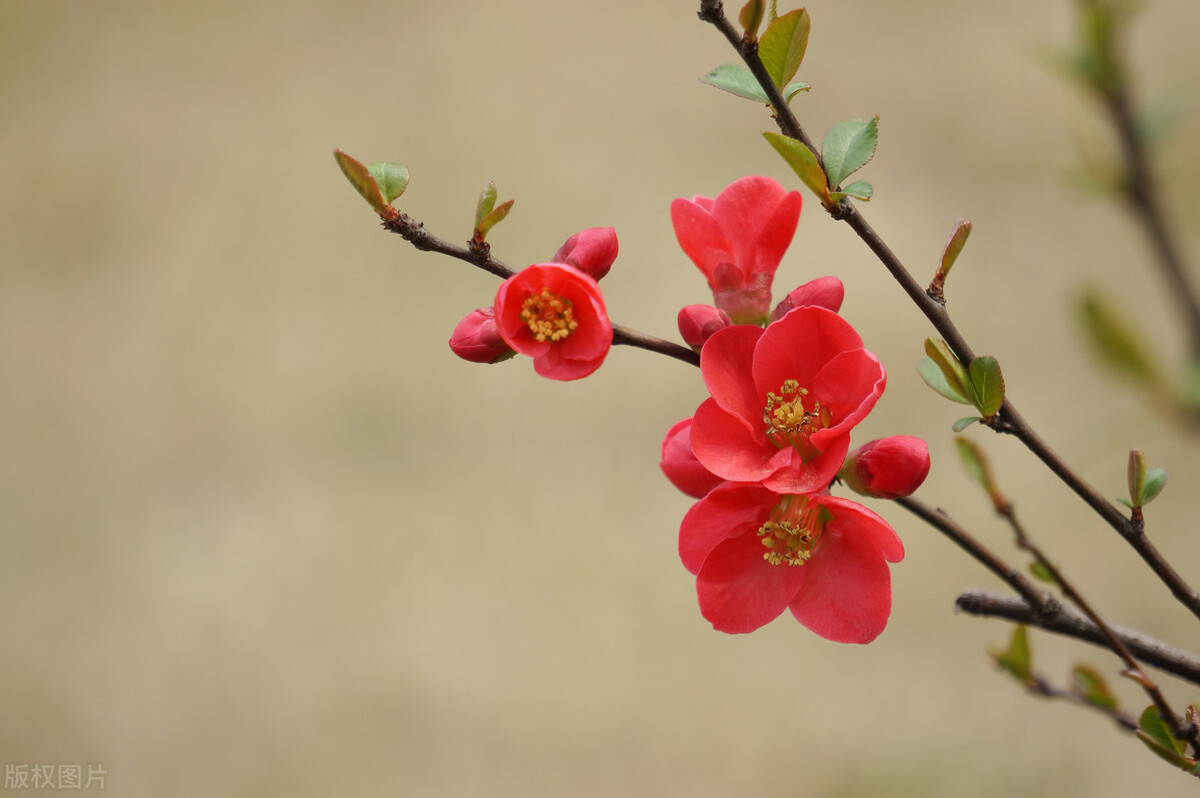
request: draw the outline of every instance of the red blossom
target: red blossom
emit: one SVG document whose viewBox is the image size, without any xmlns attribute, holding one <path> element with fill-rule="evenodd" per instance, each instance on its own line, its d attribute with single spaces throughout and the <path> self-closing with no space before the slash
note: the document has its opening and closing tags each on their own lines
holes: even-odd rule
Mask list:
<svg viewBox="0 0 1200 798">
<path fill-rule="evenodd" d="M 673 425 L 663 440 L 661 448 L 660 468 L 671 483 L 685 494 L 700 499 L 723 481 L 702 465 L 696 458 L 692 450 L 690 438 L 691 418 L 687 418 Z"/>
<path fill-rule="evenodd" d="M 494 309 L 490 307 L 477 309 L 463 318 L 455 328 L 449 341 L 449 346 L 456 355 L 465 360 L 472 362 L 489 364 L 508 359 L 515 354 L 500 335 L 495 320 Z"/>
<path fill-rule="evenodd" d="M 844 286 L 838 278 L 831 276 L 826 276 L 811 281 L 791 291 L 773 310 L 770 317 L 772 323 L 778 320 L 797 307 L 808 306 L 824 307 L 834 312 L 839 312 L 844 298 Z"/>
<path fill-rule="evenodd" d="M 858 448 L 848 457 L 839 474 L 848 487 L 861 494 L 876 498 L 893 499 L 910 495 L 922 484 L 930 469 L 930 460 L 925 440 L 911 436 L 898 435 L 872 441 Z"/>
<path fill-rule="evenodd" d="M 761 324 L 766 322 L 770 308 L 771 286 L 775 272 L 794 234 L 802 204 L 800 192 L 788 192 L 776 181 L 766 177 L 750 176 L 731 183 L 715 199 L 700 196 L 672 201 L 671 214 L 676 235 L 682 249 L 706 276 L 717 307 L 725 311 L 737 324 Z"/>
<path fill-rule="evenodd" d="M 530 266 L 505 281 L 498 290 L 495 301 L 495 317 L 500 335 L 511 348 L 534 359 L 535 372 L 544 377 L 560 380 L 571 380 L 585 377 L 599 368 L 608 353 L 613 337 L 613 328 L 608 318 L 600 290 L 595 280 L 571 266 L 559 263 L 544 263 Z"/>
<path fill-rule="evenodd" d="M 884 369 L 875 356 L 866 350 L 854 329 L 836 313 L 818 306 L 799 307 L 764 330 L 747 324 L 730 327 L 711 335 L 701 353 L 701 371 L 711 397 L 698 407 L 691 430 L 692 449 L 702 464 L 721 478 L 738 482 L 758 482 L 780 493 L 813 493 L 825 489 L 840 469 L 849 448 L 850 430 L 870 412 L 887 383 Z"/>
<path fill-rule="evenodd" d="M 680 526 L 679 549 L 684 566 L 697 577 L 697 591 L 702 614 L 719 632 L 751 633 L 788 610 L 803 625 L 820 636 L 836 642 L 870 643 L 887 625 L 892 603 L 889 563 L 903 559 L 904 547 L 890 526 L 875 513 L 850 500 L 824 495 L 780 495 L 758 485 L 727 483 L 716 488 L 691 508 Z"/>
<path fill-rule="evenodd" d="M 569 237 L 551 260 L 557 263 L 563 263 L 574 267 L 598 281 L 608 273 L 618 253 L 618 242 L 614 227 L 606 228 L 588 228 Z"/>
</svg>

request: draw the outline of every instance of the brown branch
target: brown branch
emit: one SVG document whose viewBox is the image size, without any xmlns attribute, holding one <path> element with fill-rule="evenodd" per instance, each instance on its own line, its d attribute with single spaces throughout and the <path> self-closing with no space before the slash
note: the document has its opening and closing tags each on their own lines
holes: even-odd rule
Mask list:
<svg viewBox="0 0 1200 798">
<path fill-rule="evenodd" d="M 1044 698 L 1064 700 L 1090 708 L 1109 717 L 1124 731 L 1133 732 L 1139 728 L 1138 722 L 1136 718 L 1115 708 L 1109 708 L 1094 704 L 1078 693 L 1058 687 L 1043 676 L 1035 672 L 1030 674 L 1031 681 L 1027 686 L 1027 690 L 1033 695 Z"/>
</svg>

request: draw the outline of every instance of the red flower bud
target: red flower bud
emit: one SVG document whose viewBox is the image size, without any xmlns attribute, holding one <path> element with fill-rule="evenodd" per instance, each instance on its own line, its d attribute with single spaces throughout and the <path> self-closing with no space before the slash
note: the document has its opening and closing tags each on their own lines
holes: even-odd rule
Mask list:
<svg viewBox="0 0 1200 798">
<path fill-rule="evenodd" d="M 775 322 L 797 307 L 808 306 L 816 306 L 823 307 L 836 313 L 840 310 L 844 297 L 844 288 L 842 282 L 836 277 L 828 276 L 813 280 L 791 291 L 776 307 L 770 315 L 770 322 Z"/>
<path fill-rule="evenodd" d="M 449 341 L 449 345 L 453 352 L 461 358 L 470 362 L 491 364 L 511 358 L 515 353 L 500 336 L 494 317 L 494 309 L 490 307 L 477 309 L 463 318 L 455 328 Z"/>
<path fill-rule="evenodd" d="M 846 460 L 839 475 L 850 488 L 863 495 L 884 499 L 893 499 L 910 495 L 922 484 L 930 469 L 930 461 L 926 441 L 916 437 L 900 435 L 876 440 L 862 446 L 852 452 Z"/>
<path fill-rule="evenodd" d="M 697 460 L 692 450 L 690 438 L 691 418 L 687 418 L 673 425 L 662 442 L 660 466 L 664 474 L 673 485 L 687 495 L 701 499 L 724 480 L 713 474 Z"/>
<path fill-rule="evenodd" d="M 685 342 L 695 350 L 699 351 L 707 339 L 714 333 L 733 324 L 727 313 L 717 308 L 706 305 L 689 305 L 680 310 L 677 321 L 680 333 Z"/>
<path fill-rule="evenodd" d="M 618 253 L 618 242 L 614 227 L 606 228 L 591 228 L 583 230 L 569 237 L 552 259 L 553 262 L 566 264 L 572 266 L 588 275 L 597 281 L 608 273 Z"/>
</svg>

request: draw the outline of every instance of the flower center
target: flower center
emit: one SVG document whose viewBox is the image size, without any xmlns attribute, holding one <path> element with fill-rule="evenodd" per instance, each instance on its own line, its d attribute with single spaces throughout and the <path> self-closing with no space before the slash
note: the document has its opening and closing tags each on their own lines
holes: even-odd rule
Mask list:
<svg viewBox="0 0 1200 798">
<path fill-rule="evenodd" d="M 563 340 L 577 328 L 578 322 L 574 320 L 571 301 L 563 297 L 551 293 L 547 287 L 543 287 L 540 293 L 532 295 L 523 303 L 519 316 L 538 342 L 550 341 L 555 342 Z"/>
<path fill-rule="evenodd" d="M 810 559 L 819 541 L 824 525 L 832 516 L 827 509 L 820 505 L 811 506 L 808 498 L 804 496 L 786 496 L 772 513 L 770 519 L 761 526 L 757 533 L 766 549 L 762 557 L 771 565 L 801 566 Z"/>
<path fill-rule="evenodd" d="M 766 437 L 781 448 L 789 446 L 795 448 L 806 462 L 821 453 L 809 441 L 810 435 L 829 426 L 833 415 L 828 407 L 822 407 L 817 399 L 808 399 L 808 408 L 804 402 L 810 393 L 795 380 L 789 379 L 783 383 L 779 394 L 768 392 L 763 413 Z"/>
</svg>

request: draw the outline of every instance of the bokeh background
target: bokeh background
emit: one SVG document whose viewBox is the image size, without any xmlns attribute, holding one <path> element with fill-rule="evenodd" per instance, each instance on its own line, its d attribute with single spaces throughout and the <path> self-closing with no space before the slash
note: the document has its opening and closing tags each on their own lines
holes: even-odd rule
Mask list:
<svg viewBox="0 0 1200 798">
<path fill-rule="evenodd" d="M 772 125 L 761 108 L 698 83 L 699 75 L 734 56 L 689 2 L 298 2 L 213 0 L 204 4 L 6 0 L 0 7 L 0 759 L 7 764 L 101 763 L 112 795 L 695 796 L 1181 795 L 1195 787 L 1097 715 L 1029 697 L 990 665 L 984 649 L 1005 642 L 1010 627 L 952 613 L 959 589 L 997 581 L 899 508 L 877 504 L 906 542 L 889 630 L 868 648 L 831 645 L 784 618 L 748 637 L 715 634 L 697 613 L 693 585 L 674 553 L 677 523 L 689 505 L 657 472 L 660 436 L 704 397 L 697 371 L 639 350 L 617 349 L 594 377 L 566 385 L 538 379 L 523 359 L 490 368 L 457 361 L 444 344 L 461 315 L 492 302 L 496 279 L 388 236 L 338 172 L 330 150 L 409 164 L 414 178 L 400 205 L 445 239 L 466 240 L 476 197 L 488 178 L 517 206 L 491 237 L 496 255 L 514 267 L 545 259 L 581 227 L 615 225 L 622 253 L 603 287 L 617 321 L 672 338 L 677 307 L 707 300 L 705 282 L 677 248 L 667 213 L 672 197 L 714 193 L 745 173 L 795 181 L 758 134 Z M 1135 228 L 1114 206 L 1082 196 L 1064 178 L 1080 147 L 1105 143 L 1095 109 L 1043 63 L 1047 52 L 1073 38 L 1071 2 L 812 1 L 813 35 L 801 77 L 815 87 L 793 103 L 810 130 L 881 113 L 881 150 L 863 174 L 877 189 L 866 215 L 900 255 L 927 278 L 957 216 L 976 225 L 949 287 L 951 310 L 977 351 L 1000 358 L 1012 398 L 1048 440 L 1107 496 L 1123 496 L 1126 452 L 1136 444 L 1173 476 L 1149 514 L 1150 532 L 1183 573 L 1200 580 L 1196 531 L 1198 446 L 1094 366 L 1069 309 L 1089 281 L 1121 298 L 1174 364 L 1183 355 L 1175 314 Z M 912 369 L 931 330 L 860 243 L 809 198 L 776 291 L 834 272 L 848 285 L 844 312 L 891 371 L 888 391 L 856 440 L 907 432 L 930 440 L 935 471 L 920 492 L 1007 555 L 1010 540 L 955 461 L 950 424 L 963 412 L 924 389 Z M 1118 539 L 1012 441 L 974 430 L 1031 530 L 1109 616 L 1197 650 L 1197 626 Z M 1200 6 L 1189 0 L 1154 0 L 1137 23 L 1129 45 L 1143 99 L 1173 102 L 1186 112 L 1161 161 L 1174 221 L 1196 263 Z M 1118 681 L 1112 655 L 1035 634 L 1036 665 L 1061 683 L 1074 661 L 1089 661 Z M 1180 707 L 1198 691 L 1164 680 Z M 1123 684 L 1115 686 L 1135 713 L 1147 702 Z"/>
</svg>

